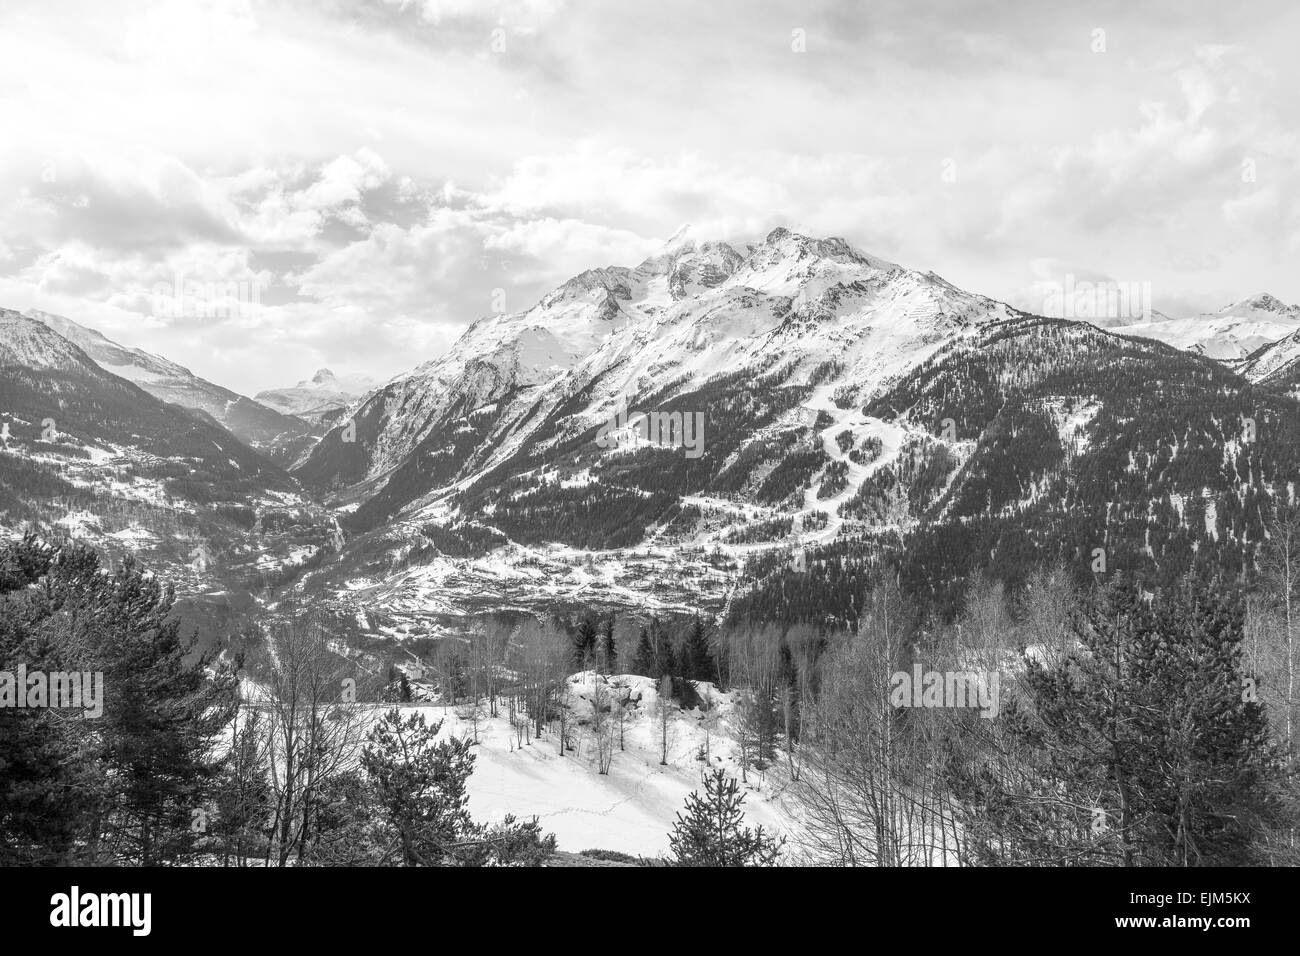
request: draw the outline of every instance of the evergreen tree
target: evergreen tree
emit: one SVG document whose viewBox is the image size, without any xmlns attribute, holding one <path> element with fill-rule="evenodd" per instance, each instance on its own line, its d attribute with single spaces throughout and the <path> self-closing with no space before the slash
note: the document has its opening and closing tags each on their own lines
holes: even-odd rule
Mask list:
<svg viewBox="0 0 1300 956">
<path fill-rule="evenodd" d="M 1148 598 L 1129 580 L 1091 597 L 1074 627 L 1080 649 L 1052 668 L 1031 660 L 1024 678 L 1029 714 L 1014 707 L 1004 712 L 1008 731 L 1024 753 L 1028 766 L 1011 780 L 989 784 L 982 771 L 963 781 L 974 784 L 965 801 L 983 808 L 968 830 L 986 852 L 986 862 L 1073 863 L 1180 866 L 1257 863 L 1256 837 L 1275 823 L 1276 765 L 1267 742 L 1267 721 L 1241 665 L 1241 609 L 1188 580 Z"/>
<path fill-rule="evenodd" d="M 701 702 L 698 692 L 693 681 L 682 675 L 678 667 L 679 672 L 672 682 L 675 699 L 683 710 L 689 710 L 698 706 Z M 678 656 L 679 665 L 685 658 L 684 653 Z"/>
<path fill-rule="evenodd" d="M 716 683 L 717 677 L 715 662 L 711 654 L 706 630 L 701 618 L 697 615 L 687 636 L 684 646 L 682 656 L 684 662 L 681 668 L 685 676 L 692 680 L 712 682 Z"/>
<path fill-rule="evenodd" d="M 656 664 L 657 673 L 661 676 L 672 676 L 679 673 L 677 656 L 674 652 L 673 646 L 666 640 L 662 645 L 660 654 Z"/>
<path fill-rule="evenodd" d="M 602 634 L 603 650 L 607 668 L 612 671 L 615 667 L 616 657 L 615 624 L 615 615 L 611 612 L 606 619 Z"/>
<path fill-rule="evenodd" d="M 589 668 L 595 655 L 598 633 L 596 625 L 591 617 L 587 616 L 580 623 L 573 639 L 574 661 L 575 666 L 580 669 L 585 669 Z"/>
<path fill-rule="evenodd" d="M 640 676 L 649 677 L 658 677 L 658 666 L 647 628 L 642 626 L 635 654 L 632 663 L 632 672 Z"/>
<path fill-rule="evenodd" d="M 213 819 L 208 828 L 214 852 L 220 855 L 224 865 L 242 866 L 263 852 L 270 828 L 271 790 L 268 778 L 270 769 L 265 746 L 266 729 L 262 724 L 262 715 L 256 710 L 250 708 L 234 731 L 232 745 L 216 787 Z"/>
<path fill-rule="evenodd" d="M 456 859 L 458 841 L 472 830 L 466 786 L 474 761 L 467 738 L 436 741 L 442 722 L 427 725 L 423 714 L 415 713 L 403 718 L 397 708 L 386 712 L 371 730 L 368 743 L 360 757 L 381 824 L 393 837 L 395 863 L 406 866 L 446 865 Z"/>
<path fill-rule="evenodd" d="M 358 768 L 331 776 L 323 784 L 316 796 L 313 818 L 314 829 L 304 859 L 314 865 L 345 866 L 375 866 L 392 860 L 386 856 L 390 851 L 376 842 L 376 838 L 387 838 L 390 832 L 385 826 L 375 827 L 375 794 L 362 770 Z"/>
<path fill-rule="evenodd" d="M 82 607 L 93 615 L 97 664 L 105 675 L 105 715 L 95 722 L 110 780 L 112 828 L 106 841 L 118 861 L 148 866 L 175 860 L 192 850 L 194 810 L 208 805 L 221 761 L 212 752 L 212 742 L 233 716 L 237 683 L 232 669 L 217 662 L 216 651 L 194 654 L 194 641 L 181 638 L 179 620 L 171 615 L 175 596 L 153 576 L 146 576 L 129 558 L 113 575 L 100 577 L 104 590 L 94 589 Z M 77 569 L 75 578 L 66 582 L 80 597 L 81 571 Z"/>
<path fill-rule="evenodd" d="M 235 711 L 235 668 L 195 649 L 193 639 L 182 639 L 171 590 L 127 560 L 111 573 L 105 573 L 96 554 L 79 546 L 50 554 L 29 542 L 0 549 L 0 576 L 11 590 L 0 597 L 0 671 L 24 663 L 30 671 L 68 671 L 102 675 L 101 715 L 46 709 L 0 712 L 0 857 L 17 860 L 159 865 L 190 857 L 206 827 L 192 825 L 209 811 L 222 761 L 212 745 Z M 13 588 L 34 573 L 40 575 L 41 587 Z"/>
<path fill-rule="evenodd" d="M 485 826 L 474 823 L 468 812 L 466 786 L 475 761 L 467 738 L 436 741 L 442 722 L 427 725 L 422 713 L 403 718 L 395 708 L 384 715 L 372 730 L 361 760 L 366 777 L 362 798 L 379 817 L 382 836 L 375 846 L 373 862 L 415 866 L 533 866 L 541 864 L 555 851 L 556 837 L 543 833 L 536 819 L 521 823 L 508 814 L 500 823 Z M 356 831 L 354 817 L 345 810 L 340 818 L 346 834 Z M 364 834 L 356 835 L 359 843 L 368 840 Z"/>
<path fill-rule="evenodd" d="M 741 739 L 747 752 L 752 754 L 753 764 L 756 769 L 763 770 L 776 758 L 776 746 L 781 727 L 781 722 L 776 699 L 772 692 L 759 687 L 746 690 L 737 702 L 738 720 L 737 734 Z"/>
<path fill-rule="evenodd" d="M 695 790 L 687 797 L 684 816 L 679 812 L 669 839 L 674 865 L 698 867 L 761 867 L 774 865 L 785 841 L 783 837 L 778 841 L 765 833 L 761 825 L 756 830 L 744 827 L 743 803 L 745 795 L 740 794 L 737 781 L 720 770 L 713 770 L 704 776 L 704 796 Z"/>
<path fill-rule="evenodd" d="M 554 854 L 557 842 L 554 834 L 547 834 L 542 831 L 536 818 L 520 823 L 513 815 L 507 814 L 500 823 L 480 828 L 479 840 L 474 846 L 461 851 L 462 864 L 476 866 L 509 866 L 532 867 L 543 865 Z"/>
<path fill-rule="evenodd" d="M 81 728 L 77 720 L 61 720 L 51 711 L 0 707 L 0 865 L 71 863 L 76 860 L 76 848 L 85 836 L 84 828 L 97 802 L 97 789 L 102 783 L 93 761 L 80 759 Z M 55 554 L 30 536 L 17 544 L 0 546 L 0 670 L 13 673 L 21 662 L 30 670 L 52 671 L 62 668 L 63 659 L 53 641 L 39 637 L 28 624 L 26 589 L 45 575 Z"/>
</svg>

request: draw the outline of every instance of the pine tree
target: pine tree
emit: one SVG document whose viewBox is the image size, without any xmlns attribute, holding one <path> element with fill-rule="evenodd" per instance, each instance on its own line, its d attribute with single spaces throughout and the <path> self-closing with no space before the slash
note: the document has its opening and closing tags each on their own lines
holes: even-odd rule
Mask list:
<svg viewBox="0 0 1300 956">
<path fill-rule="evenodd" d="M 649 677 L 658 677 L 656 655 L 652 646 L 647 628 L 643 626 L 640 632 L 637 648 L 632 663 L 632 672 L 640 676 Z"/>
<path fill-rule="evenodd" d="M 678 663 L 677 656 L 671 643 L 665 641 L 662 647 L 656 667 L 658 673 L 662 676 L 671 676 L 678 673 Z"/>
<path fill-rule="evenodd" d="M 215 651 L 194 655 L 194 641 L 181 638 L 179 621 L 172 613 L 175 594 L 128 559 L 111 575 L 100 575 L 88 583 L 80 559 L 65 564 L 61 554 L 49 576 L 64 598 L 59 609 L 93 636 L 95 667 L 104 673 L 106 703 L 103 716 L 94 723 L 111 795 L 111 821 L 102 843 L 117 861 L 149 866 L 175 860 L 191 852 L 196 833 L 192 826 L 194 810 L 207 806 L 221 761 L 212 753 L 212 742 L 233 717 L 236 685 L 232 669 L 217 662 Z"/>
<path fill-rule="evenodd" d="M 683 663 L 682 668 L 684 676 L 692 680 L 717 683 L 716 667 L 711 652 L 705 627 L 701 618 L 697 615 L 687 636 L 682 653 Z"/>
<path fill-rule="evenodd" d="M 615 615 L 610 613 L 605 622 L 602 637 L 606 668 L 612 671 L 615 667 L 616 657 L 615 624 Z"/>
<path fill-rule="evenodd" d="M 1256 838 L 1276 821 L 1274 769 L 1263 708 L 1251 698 L 1249 677 L 1241 667 L 1241 609 L 1188 580 L 1147 598 L 1131 580 L 1110 586 L 1089 600 L 1074 627 L 1080 650 L 1051 668 L 1031 661 L 1024 678 L 1032 720 L 1013 707 L 1005 711 L 1006 727 L 1023 750 L 1028 765 L 1014 787 L 1002 782 L 965 797 L 985 809 L 967 831 L 982 834 L 988 862 L 1073 863 L 1184 866 L 1256 863 Z"/>
<path fill-rule="evenodd" d="M 555 835 L 543 833 L 537 818 L 520 823 L 513 815 L 507 814 L 501 822 L 480 828 L 480 837 L 473 849 L 466 848 L 461 851 L 463 865 L 482 866 L 505 866 L 534 867 L 542 865 L 554 854 L 557 842 Z"/>
<path fill-rule="evenodd" d="M 0 865 L 25 865 L 75 862 L 78 845 L 85 842 L 84 826 L 92 814 L 101 780 L 93 762 L 80 757 L 81 739 L 79 721 L 60 720 L 52 711 L 0 707 Z M 64 665 L 55 642 L 41 639 L 26 626 L 31 622 L 23 598 L 33 592 L 26 590 L 47 573 L 55 554 L 30 536 L 17 544 L 0 546 L 0 669 L 12 671 L 18 661 L 26 662 L 29 670 L 56 671 Z"/>
<path fill-rule="evenodd" d="M 704 776 L 704 796 L 695 790 L 687 797 L 684 816 L 679 812 L 669 839 L 674 865 L 698 867 L 761 867 L 775 865 L 785 840 L 775 840 L 763 830 L 761 825 L 755 830 L 743 826 L 744 817 L 743 810 L 744 795 L 740 794 L 737 781 L 720 770 L 713 770 Z"/>
<path fill-rule="evenodd" d="M 474 760 L 469 739 L 436 740 L 442 721 L 427 725 L 423 714 L 415 713 L 403 718 L 397 708 L 386 712 L 371 730 L 368 744 L 360 757 L 382 826 L 392 835 L 398 865 L 413 866 L 443 865 L 455 861 L 458 841 L 474 829 L 467 808 L 467 782 Z"/>
<path fill-rule="evenodd" d="M 216 787 L 213 820 L 208 830 L 224 865 L 246 866 L 247 861 L 263 851 L 270 828 L 271 788 L 268 780 L 270 771 L 266 750 L 267 728 L 262 726 L 262 715 L 256 709 L 249 709 L 243 719 L 233 726 L 231 746 Z"/>
<path fill-rule="evenodd" d="M 595 654 L 598 634 L 596 625 L 591 617 L 586 617 L 579 624 L 573 640 L 574 656 L 574 663 L 577 668 L 585 670 L 589 667 Z"/>
<path fill-rule="evenodd" d="M 46 841 L 43 857 L 54 853 L 96 862 L 148 865 L 170 864 L 191 855 L 204 828 L 191 825 L 209 809 L 222 763 L 212 744 L 235 713 L 235 669 L 209 652 L 195 653 L 194 640 L 183 638 L 173 610 L 174 594 L 154 576 L 143 573 L 130 559 L 106 574 L 96 554 L 81 547 L 58 551 L 44 568 L 43 587 L 13 592 L 0 608 L 0 665 L 19 659 L 46 671 L 76 671 L 102 674 L 102 715 L 64 719 L 46 710 L 0 715 L 0 856 L 23 857 L 42 848 L 27 842 L 35 832 L 30 814 L 58 813 L 58 823 L 35 824 Z M 32 554 L 0 556 L 0 575 L 10 580 L 34 570 Z M 52 775 L 41 763 L 60 754 L 76 754 Z M 42 779 L 58 788 L 46 791 Z"/>
</svg>

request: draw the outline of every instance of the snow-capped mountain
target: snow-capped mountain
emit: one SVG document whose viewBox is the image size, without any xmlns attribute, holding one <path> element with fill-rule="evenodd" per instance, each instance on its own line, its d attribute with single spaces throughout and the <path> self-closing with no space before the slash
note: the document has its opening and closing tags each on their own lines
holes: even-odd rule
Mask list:
<svg viewBox="0 0 1300 956">
<path fill-rule="evenodd" d="M 355 401 L 293 473 L 329 501 L 356 537 L 336 555 L 324 550 L 302 586 L 361 613 L 383 637 L 426 632 L 488 610 L 601 605 L 786 620 L 855 621 L 866 567 L 892 552 L 912 590 L 948 613 L 965 576 L 979 569 L 1015 581 L 1037 563 L 1056 561 L 1085 569 L 1103 544 L 1114 567 L 1236 566 L 1259 536 L 1260 502 L 1300 477 L 1300 409 L 1276 377 L 1289 347 L 1300 354 L 1300 331 L 1236 364 L 1088 323 L 1034 316 L 832 239 L 817 239 L 778 228 L 751 246 L 679 236 L 637 266 L 606 266 L 575 275 L 525 311 L 481 318 L 444 354 Z M 25 318 L 6 334 L 15 362 L 59 364 L 84 353 Z M 1266 296 L 1226 310 L 1223 318 L 1292 320 L 1295 311 Z M 329 389 L 324 373 L 306 391 Z"/>
<path fill-rule="evenodd" d="M 916 556 L 913 583 L 942 603 L 953 579 L 993 560 L 1005 568 L 1050 558 L 1078 561 L 1103 539 L 1121 564 L 1175 554 L 1197 561 L 1238 561 L 1259 511 L 1250 503 L 1300 474 L 1290 422 L 1300 421 L 1284 388 L 1272 388 L 1288 344 L 1300 354 L 1300 331 L 1236 364 L 1268 389 L 1253 392 L 1232 364 L 1083 322 L 1033 316 L 830 238 L 820 239 L 777 229 L 750 246 L 681 235 L 637 266 L 606 266 L 575 275 L 525 311 L 480 318 L 446 353 L 354 402 L 293 473 L 332 502 L 356 539 L 308 575 L 324 593 L 365 611 L 384 634 L 492 610 L 591 603 L 725 614 L 798 615 L 783 581 L 797 552 L 811 561 L 808 580 L 876 558 L 884 547 Z M 5 333 L 16 363 L 85 363 L 85 352 L 26 318 Z M 819 613 L 850 622 L 859 598 L 838 578 L 810 586 Z M 1224 311 L 1223 319 L 1291 321 L 1296 311 L 1262 295 Z M 102 364 L 140 368 L 152 357 L 118 353 L 103 337 L 91 340 Z M 338 381 L 323 370 L 299 395 L 327 393 Z M 1237 436 L 1246 417 L 1258 423 L 1257 441 L 1247 445 Z M 665 433 L 651 433 L 649 419 L 665 422 Z"/>
<path fill-rule="evenodd" d="M 34 318 L 12 310 L 0 309 L 0 365 L 13 369 L 62 371 L 79 370 L 96 379 L 102 378 L 97 373 L 98 367 L 86 361 L 87 355 L 62 335 L 53 334 Z"/>
<path fill-rule="evenodd" d="M 610 414 L 619 398 L 688 391 L 720 375 L 784 368 L 787 376 L 806 381 L 836 367 L 834 379 L 852 388 L 877 383 L 919 362 L 950 338 L 1016 314 L 1010 307 L 956 289 L 933 274 L 916 272 L 853 249 L 841 239 L 816 239 L 777 229 L 744 254 L 725 243 L 682 239 L 635 267 L 609 267 L 583 272 L 522 313 L 492 316 L 474 323 L 445 355 L 380 389 L 355 411 L 356 442 L 343 442 L 343 425 L 327 435 L 296 474 L 321 490 L 350 486 L 376 501 L 368 513 L 390 514 L 422 494 L 466 484 L 519 453 L 562 413 L 561 431 L 544 439 L 548 448 L 594 426 Z"/>
<path fill-rule="evenodd" d="M 335 499 L 360 537 L 313 578 L 341 600 L 364 607 L 389 635 L 491 609 L 603 604 L 674 611 L 852 622 L 862 597 L 852 589 L 883 550 L 901 549 L 913 585 L 940 605 L 956 599 L 953 582 L 992 563 L 1012 581 L 1034 562 L 1056 560 L 1086 568 L 1097 542 L 1106 542 L 1115 563 L 1240 561 L 1259 513 L 1250 504 L 1298 471 L 1292 401 L 1275 393 L 1256 393 L 1225 363 L 1080 322 L 1034 316 L 833 240 L 776 230 L 751 247 L 681 237 L 638 266 L 592 269 L 559 286 L 529 310 L 480 320 L 443 356 L 380 388 L 324 438 L 295 474 Z M 698 453 L 639 424 L 646 416 L 700 424 Z M 1257 442 L 1239 440 L 1246 417 L 1258 422 Z M 804 574 L 800 588 L 787 588 L 790 573 Z"/>
<path fill-rule="evenodd" d="M 323 423 L 332 424 L 341 412 L 374 389 L 377 383 L 369 376 L 338 376 L 328 369 L 317 370 L 311 379 L 300 381 L 296 386 L 261 391 L 254 396 L 257 401 L 286 415 L 296 416 L 316 425 Z"/>
<path fill-rule="evenodd" d="M 1266 345 L 1279 340 L 1300 328 L 1300 306 L 1288 306 L 1266 292 L 1223 307 L 1218 312 L 1178 319 L 1163 318 L 1152 321 L 1111 328 L 1116 333 L 1156 339 L 1172 346 L 1224 361 L 1242 360 Z"/>
<path fill-rule="evenodd" d="M 199 377 L 186 368 L 165 358 L 140 349 L 123 346 L 100 333 L 64 317 L 32 309 L 27 314 L 76 345 L 105 371 L 131 381 L 156 398 L 208 416 L 250 446 L 258 449 L 279 464 L 287 466 L 312 443 L 311 429 L 301 421 Z"/>
<path fill-rule="evenodd" d="M 1300 327 L 1279 340 L 1263 345 L 1237 365 L 1238 371 L 1249 380 L 1297 394 L 1300 389 Z"/>
</svg>

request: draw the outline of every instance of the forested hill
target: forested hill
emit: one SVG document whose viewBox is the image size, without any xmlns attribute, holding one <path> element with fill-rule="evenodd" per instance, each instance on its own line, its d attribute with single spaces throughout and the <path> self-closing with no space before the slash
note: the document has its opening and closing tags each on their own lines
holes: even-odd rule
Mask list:
<svg viewBox="0 0 1300 956">
<path fill-rule="evenodd" d="M 1166 584 L 1188 571 L 1231 579 L 1245 577 L 1276 500 L 1287 497 L 1300 471 L 1300 404 L 1274 390 L 1258 387 L 1213 361 L 1143 340 L 1128 340 L 1079 323 L 1027 318 L 969 342 L 953 343 L 866 405 L 864 413 L 890 422 L 927 425 L 932 435 L 874 473 L 840 513 L 865 518 L 864 534 L 827 544 L 815 552 L 807 572 L 781 571 L 736 605 L 737 614 L 802 618 L 826 613 L 844 620 L 853 618 L 862 578 L 853 569 L 879 559 L 882 548 L 897 561 L 907 590 L 949 615 L 958 608 L 968 576 L 979 569 L 1015 588 L 1035 565 L 1061 562 L 1083 580 L 1131 570 L 1151 585 Z M 900 540 L 886 541 L 879 525 L 888 520 L 904 526 L 913 521 Z"/>
</svg>

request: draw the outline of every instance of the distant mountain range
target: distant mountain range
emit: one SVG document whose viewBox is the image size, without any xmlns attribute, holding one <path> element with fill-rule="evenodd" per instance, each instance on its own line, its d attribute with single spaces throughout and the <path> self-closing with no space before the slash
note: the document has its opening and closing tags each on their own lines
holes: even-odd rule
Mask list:
<svg viewBox="0 0 1300 956">
<path fill-rule="evenodd" d="M 306 382 L 244 398 L 142 350 L 125 348 L 65 318 L 5 313 L 3 363 L 30 392 L 15 392 L 11 432 L 31 468 L 44 459 L 37 424 L 53 406 L 93 461 L 110 445 L 151 468 L 246 482 L 219 507 L 280 496 L 302 512 L 298 538 L 315 540 L 300 583 L 316 598 L 358 612 L 389 640 L 436 631 L 479 611 L 594 605 L 766 619 L 854 623 L 870 567 L 889 560 L 921 603 L 945 614 L 959 606 L 968 575 L 981 570 L 1014 586 L 1037 565 L 1060 561 L 1086 579 L 1102 552 L 1107 569 L 1130 568 L 1154 582 L 1190 570 L 1229 574 L 1248 565 L 1271 501 L 1300 479 L 1300 308 L 1260 294 L 1206 316 L 1118 325 L 1035 316 L 848 245 L 778 229 L 744 246 L 681 233 L 642 264 L 588 269 L 522 312 L 490 315 L 472 324 L 445 354 L 383 384 L 320 372 Z M 38 369 L 75 367 L 75 381 L 37 387 Z M 200 494 L 177 472 L 173 490 Z"/>
<path fill-rule="evenodd" d="M 356 540 L 336 561 L 314 573 L 327 591 L 406 623 L 497 607 L 595 603 L 783 619 L 855 620 L 868 565 L 892 552 L 915 593 L 947 612 L 955 608 L 969 573 L 980 568 L 1014 584 L 1039 563 L 1062 560 L 1086 576 L 1097 548 L 1118 566 L 1164 577 L 1193 568 L 1238 569 L 1248 560 L 1269 498 L 1300 477 L 1295 405 L 1284 389 L 1257 387 L 1230 361 L 1209 355 L 1232 338 L 1247 349 L 1266 312 L 1282 335 L 1293 313 L 1263 295 L 1224 310 L 1207 336 L 1179 349 L 1163 344 L 1164 322 L 1136 330 L 1034 316 L 847 245 L 779 229 L 745 247 L 682 236 L 638 266 L 591 269 L 564 283 L 524 312 L 481 319 L 443 356 L 374 391 L 318 443 L 294 474 L 345 513 Z M 702 420 L 704 439 L 699 457 L 654 441 L 619 418 L 622 410 Z M 601 444 L 614 423 L 625 440 Z"/>
<path fill-rule="evenodd" d="M 208 418 L 282 466 L 289 466 L 314 441 L 311 423 L 269 407 L 197 376 L 188 369 L 160 356 L 118 344 L 100 333 L 61 316 L 35 310 L 27 314 L 78 346 L 102 369 L 134 383 L 157 399 L 183 407 Z"/>
<path fill-rule="evenodd" d="M 1164 317 L 1146 322 L 1112 327 L 1112 332 L 1153 338 L 1176 347 L 1226 361 L 1240 360 L 1300 329 L 1300 306 L 1286 305 L 1267 293 L 1261 294 L 1226 306 L 1218 312 L 1180 319 Z"/>
<path fill-rule="evenodd" d="M 51 540 L 89 544 L 117 561 L 132 556 L 166 577 L 182 596 L 181 611 L 206 637 L 216 636 L 256 604 L 256 594 L 297 574 L 306 561 L 342 543 L 335 522 L 285 471 L 206 412 L 165 399 L 181 397 L 195 402 L 226 393 L 161 358 L 121 347 L 73 323 L 46 315 L 35 317 L 0 308 L 0 535 L 11 537 L 33 529 Z M 225 421 L 246 426 L 253 416 L 229 414 Z M 253 414 L 261 407 L 245 399 Z"/>
<path fill-rule="evenodd" d="M 257 401 L 286 415 L 294 416 L 316 424 L 332 424 L 344 410 L 374 389 L 377 382 L 365 376 L 338 377 L 328 369 L 319 369 L 311 379 L 299 382 L 296 386 L 262 391 L 255 396 Z"/>
</svg>

